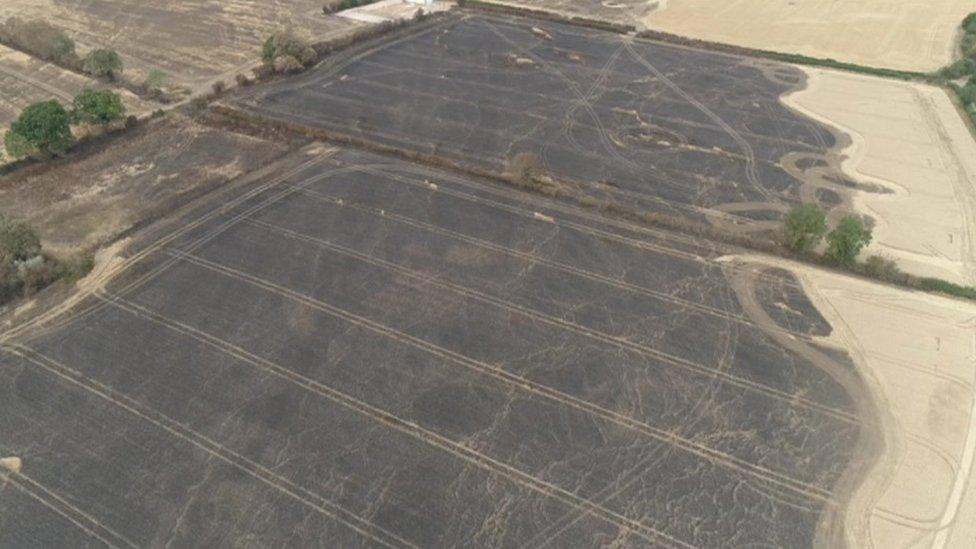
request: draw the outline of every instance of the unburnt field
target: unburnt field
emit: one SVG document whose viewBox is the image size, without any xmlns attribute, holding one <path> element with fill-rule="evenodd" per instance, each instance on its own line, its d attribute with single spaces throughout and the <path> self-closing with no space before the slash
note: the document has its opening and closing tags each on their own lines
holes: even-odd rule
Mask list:
<svg viewBox="0 0 976 549">
<path fill-rule="evenodd" d="M 633 26 L 638 30 L 651 29 L 690 38 L 778 52 L 799 54 L 870 66 L 920 72 L 931 72 L 950 64 L 959 54 L 960 23 L 976 6 L 971 0 L 811 0 L 789 1 L 752 0 L 501 0 L 491 1 L 495 3 Z"/>
<path fill-rule="evenodd" d="M 40 18 L 60 27 L 85 50 L 95 47 L 113 47 L 122 57 L 130 77 L 137 82 L 155 68 L 170 76 L 169 82 L 193 88 L 207 85 L 209 81 L 222 78 L 230 82 L 238 72 L 245 72 L 260 61 L 260 47 L 268 36 L 284 28 L 291 28 L 300 34 L 312 38 L 323 38 L 352 28 L 357 24 L 346 19 L 327 16 L 322 13 L 322 2 L 314 0 L 156 0 L 152 2 L 141 0 L 93 0 L 82 2 L 51 0 L 4 0 L 0 5 L 0 17 Z"/>
<path fill-rule="evenodd" d="M 831 331 L 785 270 L 747 270 L 719 259 L 727 251 L 686 237 L 609 222 L 566 204 L 367 153 L 310 147 L 272 165 L 269 176 L 226 187 L 183 216 L 144 231 L 113 280 L 52 324 L 25 322 L 5 333 L 0 369 L 0 455 L 22 458 L 21 473 L 4 472 L 0 485 L 0 546 L 120 545 L 393 546 L 808 546 L 815 538 L 838 543 L 837 513 L 851 482 L 874 452 L 858 383 L 847 356 L 812 343 Z"/>
<path fill-rule="evenodd" d="M 237 106 L 257 115 L 446 158 L 500 173 L 519 155 L 537 155 L 559 185 L 582 185 L 589 194 L 640 209 L 680 215 L 695 219 L 709 216 L 764 229 L 773 227 L 779 214 L 798 199 L 822 201 L 829 208 L 842 202 L 852 184 L 840 175 L 837 154 L 842 136 L 781 104 L 780 96 L 803 86 L 804 73 L 791 66 L 637 40 L 629 36 L 558 24 L 462 12 L 435 26 L 328 61 L 303 76 L 256 88 L 236 100 Z"/>
<path fill-rule="evenodd" d="M 642 21 L 649 28 L 701 39 L 775 51 L 797 53 L 820 58 L 828 58 L 865 65 L 922 72 L 934 71 L 951 63 L 959 54 L 960 23 L 976 6 L 971 0 L 806 0 L 790 2 L 771 2 L 767 0 L 663 0 L 660 8 L 645 16 Z"/>
</svg>

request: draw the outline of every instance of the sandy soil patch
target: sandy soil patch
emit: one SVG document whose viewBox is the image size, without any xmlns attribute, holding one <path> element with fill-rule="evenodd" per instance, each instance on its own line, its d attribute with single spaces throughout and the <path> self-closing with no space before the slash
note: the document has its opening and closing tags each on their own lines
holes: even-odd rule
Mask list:
<svg viewBox="0 0 976 549">
<path fill-rule="evenodd" d="M 972 0 L 805 0 L 801 1 L 739 0 L 668 0 L 642 19 L 647 27 L 680 35 L 750 47 L 795 53 L 868 65 L 916 71 L 932 71 L 949 63 L 954 57 L 959 25 L 965 16 L 976 9 Z"/>
<path fill-rule="evenodd" d="M 850 353 L 880 412 L 876 427 L 882 431 L 884 443 L 882 454 L 862 484 L 855 491 L 845 515 L 846 538 L 852 547 L 971 547 L 976 525 L 971 519 L 976 503 L 976 484 L 973 480 L 976 442 L 976 304 L 881 285 L 808 266 L 768 258 L 750 257 L 737 260 L 788 268 L 796 273 L 812 302 L 834 328 L 830 337 L 813 339 L 818 343 Z"/>
<path fill-rule="evenodd" d="M 852 179 L 883 187 L 888 193 L 854 191 L 853 207 L 876 219 L 875 240 L 866 253 L 878 253 L 895 259 L 904 270 L 921 275 L 939 277 L 959 283 L 976 283 L 976 154 L 976 144 L 946 93 L 940 88 L 919 84 L 803 67 L 809 76 L 807 88 L 784 98 L 786 104 L 849 135 L 853 141 L 842 153 L 847 157 L 840 166 Z"/>
</svg>

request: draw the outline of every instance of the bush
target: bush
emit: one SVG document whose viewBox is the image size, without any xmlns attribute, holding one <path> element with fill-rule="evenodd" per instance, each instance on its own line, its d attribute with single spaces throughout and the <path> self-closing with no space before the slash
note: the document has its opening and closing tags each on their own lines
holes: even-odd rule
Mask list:
<svg viewBox="0 0 976 549">
<path fill-rule="evenodd" d="M 895 261 L 879 255 L 871 255 L 865 262 L 863 268 L 865 274 L 884 281 L 893 282 L 897 281 L 903 276 Z"/>
<path fill-rule="evenodd" d="M 315 50 L 305 41 L 290 31 L 286 30 L 275 34 L 267 39 L 262 48 L 262 61 L 268 66 L 274 67 L 277 72 L 293 72 L 301 69 L 315 62 L 318 56 Z M 281 69 L 278 67 L 286 67 Z"/>
<path fill-rule="evenodd" d="M 816 204 L 803 204 L 793 207 L 784 218 L 784 233 L 785 245 L 792 250 L 803 253 L 809 252 L 819 244 L 827 230 L 826 216 L 823 210 Z"/>
<path fill-rule="evenodd" d="M 61 30 L 41 20 L 23 20 L 16 17 L 12 17 L 0 26 L 0 40 L 37 57 L 75 69 L 79 67 L 79 59 L 76 53 L 74 42 Z"/>
<path fill-rule="evenodd" d="M 120 120 L 125 116 L 125 108 L 122 103 L 120 96 L 110 90 L 94 90 L 86 89 L 74 98 L 72 116 L 76 123 L 82 123 L 104 125 Z"/>
<path fill-rule="evenodd" d="M 117 52 L 111 49 L 94 49 L 87 55 L 83 64 L 83 70 L 90 75 L 101 78 L 103 77 L 114 81 L 123 71 L 123 64 Z"/>
<path fill-rule="evenodd" d="M 20 134 L 16 133 L 9 129 L 4 136 L 4 144 L 7 154 L 14 159 L 19 159 L 31 156 L 37 153 L 37 149 L 30 144 L 25 137 Z"/>
<path fill-rule="evenodd" d="M 281 55 L 276 57 L 273 64 L 274 71 L 280 73 L 290 73 L 299 72 L 305 68 L 300 61 L 291 55 Z"/>
<path fill-rule="evenodd" d="M 249 86 L 252 82 L 246 75 L 242 74 L 237 74 L 235 78 L 236 83 L 240 87 L 244 87 Z"/>
<path fill-rule="evenodd" d="M 41 244 L 39 238 L 33 229 L 26 224 L 11 220 L 0 214 L 0 263 L 25 261 L 41 254 Z"/>
<path fill-rule="evenodd" d="M 918 287 L 923 290 L 943 293 L 959 297 L 970 299 L 976 299 L 976 288 L 969 286 L 963 286 L 939 279 L 931 278 L 923 278 L 918 281 Z"/>
<path fill-rule="evenodd" d="M 517 154 L 509 160 L 506 171 L 508 176 L 524 184 L 530 184 L 546 177 L 547 172 L 545 163 L 539 155 L 533 153 L 523 152 Z"/>
<path fill-rule="evenodd" d="M 35 150 L 48 155 L 57 155 L 66 151 L 74 143 L 70 128 L 71 116 L 59 102 L 52 100 L 33 104 L 27 107 L 16 121 L 12 123 L 9 131 L 5 138 L 5 144 L 9 153 L 16 157 L 22 156 L 14 153 L 22 153 L 27 149 L 31 155 Z M 12 150 L 11 144 L 15 145 Z"/>
<path fill-rule="evenodd" d="M 165 85 L 166 77 L 165 73 L 157 69 L 153 69 L 148 74 L 142 85 L 144 92 L 151 98 L 157 99 L 162 97 L 164 95 L 163 86 Z"/>
<path fill-rule="evenodd" d="M 826 256 L 840 265 L 853 266 L 861 250 L 870 242 L 872 237 L 871 230 L 867 228 L 859 217 L 853 216 L 848 216 L 843 218 L 836 228 L 831 231 L 827 236 L 828 247 Z"/>
<path fill-rule="evenodd" d="M 38 237 L 31 227 L 23 223 L 13 221 L 0 214 L 0 303 L 20 294 L 31 291 L 35 288 L 44 284 L 46 277 L 44 273 L 46 260 L 41 254 L 41 245 Z"/>
</svg>

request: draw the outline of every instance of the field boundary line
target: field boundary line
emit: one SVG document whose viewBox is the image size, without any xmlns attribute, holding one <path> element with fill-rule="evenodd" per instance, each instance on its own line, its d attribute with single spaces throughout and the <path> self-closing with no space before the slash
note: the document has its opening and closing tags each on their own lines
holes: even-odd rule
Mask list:
<svg viewBox="0 0 976 549">
<path fill-rule="evenodd" d="M 272 374 L 317 395 L 324 397 L 341 406 L 452 455 L 481 469 L 501 475 L 516 484 L 547 497 L 551 497 L 576 510 L 581 510 L 633 533 L 651 542 L 665 542 L 675 547 L 692 547 L 671 536 L 574 494 L 562 488 L 493 458 L 410 421 L 401 418 L 329 386 L 292 371 L 280 365 L 208 333 L 150 310 L 128 300 L 102 291 L 100 297 L 115 306 L 137 316 L 167 327 L 176 332 L 207 345 L 258 369 Z M 174 256 L 194 264 L 198 258 L 174 251 Z"/>
<path fill-rule="evenodd" d="M 138 401 L 111 387 L 93 379 L 25 345 L 15 344 L 0 346 L 4 350 L 32 363 L 53 375 L 112 404 L 170 434 L 176 438 L 197 448 L 301 503 L 351 528 L 366 537 L 392 548 L 403 546 L 414 547 L 414 545 L 347 510 L 332 501 L 277 474 L 268 468 L 243 456 L 176 420 Z M 367 530 L 372 529 L 382 532 L 382 537 Z M 398 541 L 391 544 L 390 539 Z"/>
</svg>

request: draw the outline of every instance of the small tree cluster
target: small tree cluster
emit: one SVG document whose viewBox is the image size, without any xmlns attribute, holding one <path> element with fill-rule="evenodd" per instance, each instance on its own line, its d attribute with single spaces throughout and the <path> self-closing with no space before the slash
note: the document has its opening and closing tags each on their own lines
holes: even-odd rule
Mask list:
<svg viewBox="0 0 976 549">
<path fill-rule="evenodd" d="M 13 221 L 0 214 L 0 303 L 23 293 L 26 284 L 35 279 L 37 274 L 44 267 L 45 259 L 41 254 L 41 244 L 38 237 L 31 227 L 23 223 Z"/>
<path fill-rule="evenodd" d="M 275 34 L 268 38 L 262 47 L 262 60 L 266 67 L 271 67 L 276 72 L 282 73 L 289 72 L 297 72 L 314 63 L 318 57 L 316 51 L 304 40 L 297 37 L 292 31 L 287 30 Z"/>
<path fill-rule="evenodd" d="M 828 233 L 826 213 L 817 204 L 801 204 L 791 209 L 784 218 L 784 244 L 793 251 L 806 254 L 811 252 L 818 247 L 826 235 L 827 245 L 825 256 L 838 264 L 849 267 L 853 266 L 862 249 L 869 244 L 872 238 L 871 228 L 866 227 L 862 219 L 856 216 L 847 216 L 841 219 L 837 226 Z M 876 268 L 882 268 L 881 264 L 872 266 Z"/>
<path fill-rule="evenodd" d="M 62 278 L 81 278 L 91 271 L 94 265 L 93 256 L 86 254 L 62 262 L 45 254 L 39 237 L 32 227 L 25 223 L 13 220 L 0 213 L 0 304 L 19 296 L 29 295 Z"/>
<path fill-rule="evenodd" d="M 123 119 L 125 115 L 125 108 L 119 95 L 109 90 L 89 90 L 85 89 L 74 98 L 70 112 L 56 100 L 40 102 L 28 106 L 12 124 L 4 136 L 4 146 L 8 155 L 15 159 L 33 156 L 51 157 L 63 154 L 75 143 L 71 128 L 72 124 L 86 124 L 104 126 Z"/>
</svg>

